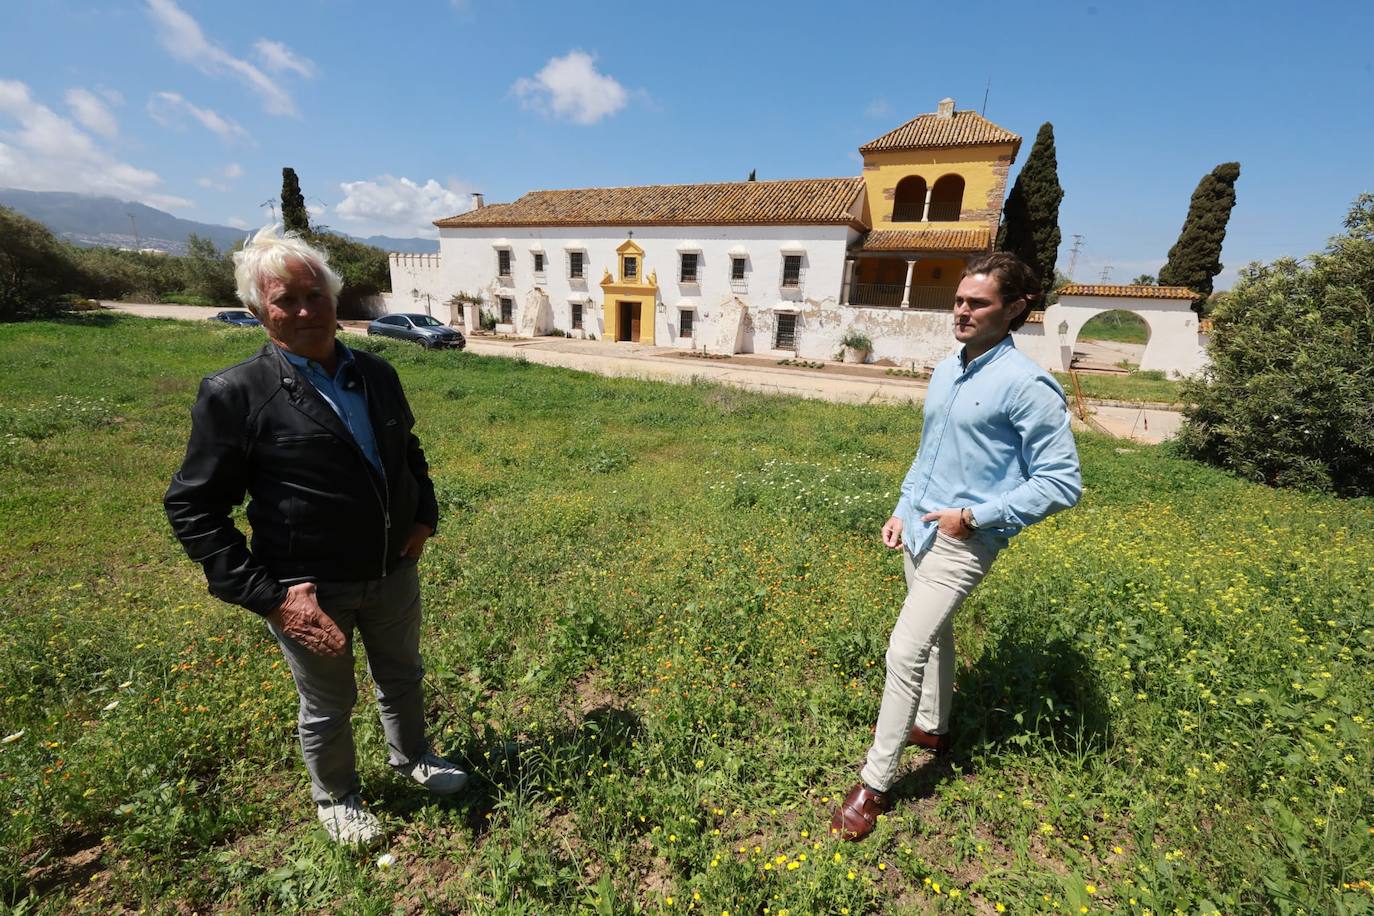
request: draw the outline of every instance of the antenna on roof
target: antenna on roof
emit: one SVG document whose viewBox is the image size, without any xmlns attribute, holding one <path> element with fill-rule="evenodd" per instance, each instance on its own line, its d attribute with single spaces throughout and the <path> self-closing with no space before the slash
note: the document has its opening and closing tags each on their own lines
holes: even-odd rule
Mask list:
<svg viewBox="0 0 1374 916">
<path fill-rule="evenodd" d="M 982 107 L 981 115 L 985 117 L 986 113 L 988 97 L 990 90 L 990 76 L 989 76 L 985 90 L 985 94 Z"/>
</svg>

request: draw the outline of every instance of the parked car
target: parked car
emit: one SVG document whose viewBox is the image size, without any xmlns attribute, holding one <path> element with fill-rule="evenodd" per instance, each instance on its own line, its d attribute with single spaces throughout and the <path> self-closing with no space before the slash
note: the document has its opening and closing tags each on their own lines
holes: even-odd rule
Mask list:
<svg viewBox="0 0 1374 916">
<path fill-rule="evenodd" d="M 466 339 L 462 333 L 425 314 L 398 313 L 377 318 L 368 325 L 367 332 L 369 336 L 386 336 L 416 342 L 429 349 L 444 348 L 465 349 Z"/>
<path fill-rule="evenodd" d="M 219 312 L 208 320 L 221 322 L 235 326 L 248 327 L 260 327 L 260 321 L 247 310 L 228 310 Z"/>
</svg>

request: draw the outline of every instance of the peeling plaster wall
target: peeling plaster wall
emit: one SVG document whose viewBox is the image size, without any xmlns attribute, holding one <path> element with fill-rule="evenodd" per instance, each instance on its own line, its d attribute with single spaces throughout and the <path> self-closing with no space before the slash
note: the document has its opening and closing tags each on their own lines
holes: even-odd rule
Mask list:
<svg viewBox="0 0 1374 916">
<path fill-rule="evenodd" d="M 1046 307 L 1044 324 L 1046 343 L 1042 351 L 1041 365 L 1056 371 L 1066 371 L 1078 336 L 1084 324 L 1097 314 L 1113 310 L 1128 311 L 1140 316 L 1149 327 L 1150 336 L 1141 360 L 1140 370 L 1159 370 L 1171 377 L 1195 375 L 1209 364 L 1205 338 L 1199 331 L 1198 317 L 1188 300 L 1069 295 L 1061 296 L 1057 304 Z"/>
<path fill-rule="evenodd" d="M 951 312 L 838 305 L 832 299 L 818 302 L 808 301 L 798 313 L 799 357 L 807 359 L 833 359 L 841 349 L 841 339 L 852 330 L 866 334 L 875 344 L 870 359 L 874 361 L 886 359 L 904 368 L 933 367 L 958 346 L 952 335 Z"/>
</svg>

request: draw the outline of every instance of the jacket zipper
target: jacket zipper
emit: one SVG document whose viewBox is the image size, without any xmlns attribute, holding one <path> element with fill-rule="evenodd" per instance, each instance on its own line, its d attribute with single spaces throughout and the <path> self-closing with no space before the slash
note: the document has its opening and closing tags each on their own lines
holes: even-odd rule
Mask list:
<svg viewBox="0 0 1374 916">
<path fill-rule="evenodd" d="M 383 514 L 385 529 L 384 533 L 380 577 L 385 578 L 390 543 L 391 521 L 389 510 L 389 487 L 384 466 L 378 470 L 382 480 L 382 489 L 379 490 L 371 472 L 371 462 L 354 439 L 354 447 L 367 469 L 375 494 L 378 498 Z M 361 370 L 356 370 L 362 390 L 365 406 L 369 404 L 366 379 Z M 376 435 L 374 425 L 374 440 L 377 444 L 378 458 L 382 460 L 380 440 Z"/>
</svg>

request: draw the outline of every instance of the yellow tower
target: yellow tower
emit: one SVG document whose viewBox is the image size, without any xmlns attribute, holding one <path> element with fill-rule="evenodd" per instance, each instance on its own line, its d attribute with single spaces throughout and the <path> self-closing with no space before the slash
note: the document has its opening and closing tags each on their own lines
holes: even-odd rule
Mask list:
<svg viewBox="0 0 1374 916">
<path fill-rule="evenodd" d="M 1010 171 L 1022 139 L 972 111 L 956 111 L 954 100 L 945 98 L 934 113 L 923 114 L 860 147 L 865 184 L 864 221 L 873 228 L 851 252 L 847 301 L 857 305 L 879 305 L 947 309 L 967 258 L 992 250 Z"/>
</svg>

